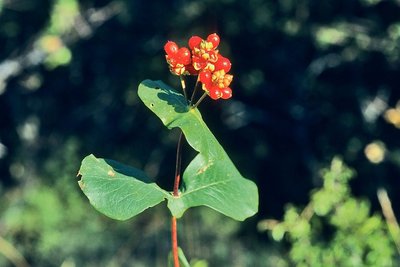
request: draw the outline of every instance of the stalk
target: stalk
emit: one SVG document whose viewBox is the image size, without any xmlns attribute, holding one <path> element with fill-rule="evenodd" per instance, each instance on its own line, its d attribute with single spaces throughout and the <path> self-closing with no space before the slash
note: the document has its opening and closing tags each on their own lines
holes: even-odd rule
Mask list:
<svg viewBox="0 0 400 267">
<path fill-rule="evenodd" d="M 173 216 L 171 222 L 171 231 L 172 247 L 172 251 L 173 257 L 174 267 L 180 267 L 179 260 L 178 249 L 177 230 L 177 222 L 176 217 Z"/>
<path fill-rule="evenodd" d="M 173 191 L 173 196 L 178 197 L 179 195 L 179 188 L 181 173 L 181 169 L 182 149 L 183 133 L 181 130 L 180 135 L 178 141 L 176 155 L 176 160 L 175 177 Z M 178 248 L 177 225 L 177 221 L 176 217 L 172 216 L 171 225 L 171 230 L 172 250 L 174 266 L 174 267 L 178 267 L 180 266 L 179 261 Z"/>
<path fill-rule="evenodd" d="M 189 104 L 191 106 L 193 104 L 195 96 L 196 95 L 199 82 L 199 77 L 198 77 L 195 84 L 192 94 Z"/>
<path fill-rule="evenodd" d="M 192 107 L 193 108 L 199 107 L 198 106 L 207 95 L 207 94 L 205 91 L 203 94 L 199 99 Z"/>
</svg>

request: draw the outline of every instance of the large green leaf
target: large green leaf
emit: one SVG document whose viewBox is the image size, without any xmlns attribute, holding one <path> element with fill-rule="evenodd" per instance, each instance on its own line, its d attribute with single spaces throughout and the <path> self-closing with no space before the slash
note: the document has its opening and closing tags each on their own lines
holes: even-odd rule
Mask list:
<svg viewBox="0 0 400 267">
<path fill-rule="evenodd" d="M 140 213 L 148 208 L 156 205 L 164 200 L 169 194 L 154 183 L 149 183 L 146 175 L 140 170 L 125 165 L 112 160 L 99 159 L 92 155 L 88 155 L 82 162 L 79 174 L 82 178 L 79 182 L 80 187 L 94 207 L 102 213 L 114 219 L 121 220 L 126 220 Z"/>
<path fill-rule="evenodd" d="M 224 150 L 204 122 L 200 113 L 197 108 L 190 108 L 184 96 L 162 82 L 158 81 L 145 80 L 140 84 L 138 94 L 147 107 L 154 112 L 169 129 L 177 127 L 181 128 L 185 136 L 188 143 L 199 153 L 189 165 L 183 175 L 184 185 L 179 196 L 168 199 L 168 206 L 174 216 L 180 218 L 187 208 L 203 205 L 211 208 L 237 220 L 243 220 L 255 214 L 258 209 L 258 191 L 256 186 L 253 182 L 242 177 Z"/>
</svg>

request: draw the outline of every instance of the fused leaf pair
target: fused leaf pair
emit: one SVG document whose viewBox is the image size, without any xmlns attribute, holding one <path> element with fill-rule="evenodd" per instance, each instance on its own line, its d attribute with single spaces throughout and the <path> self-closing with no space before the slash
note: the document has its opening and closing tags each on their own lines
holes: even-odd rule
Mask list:
<svg viewBox="0 0 400 267">
<path fill-rule="evenodd" d="M 79 185 L 94 207 L 102 213 L 112 218 L 120 220 L 126 220 L 167 199 L 169 209 L 174 217 L 180 218 L 188 208 L 198 206 L 206 206 L 234 219 L 241 221 L 255 214 L 258 208 L 258 191 L 256 186 L 253 182 L 242 177 L 226 153 L 205 124 L 198 109 L 189 107 L 184 96 L 160 81 L 144 80 L 139 87 L 139 96 L 146 106 L 158 116 L 166 127 L 170 129 L 178 127 L 182 130 L 190 146 L 198 153 L 183 173 L 183 183 L 179 197 L 174 196 L 169 192 L 161 188 L 157 184 L 150 182 L 148 177 L 140 170 L 117 162 L 112 160 L 100 159 L 92 155 L 87 156 L 83 161 L 79 172 L 81 178 Z"/>
</svg>

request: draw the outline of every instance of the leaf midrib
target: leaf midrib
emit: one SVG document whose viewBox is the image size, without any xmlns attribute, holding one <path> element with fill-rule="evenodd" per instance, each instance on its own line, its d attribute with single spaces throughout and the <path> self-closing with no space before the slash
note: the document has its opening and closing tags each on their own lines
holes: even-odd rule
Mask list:
<svg viewBox="0 0 400 267">
<path fill-rule="evenodd" d="M 235 179 L 230 179 L 223 180 L 221 181 L 213 182 L 209 184 L 202 186 L 199 187 L 188 192 L 186 191 L 182 193 L 179 197 L 182 197 L 193 193 L 197 191 L 207 189 L 205 188 L 216 186 L 223 183 L 228 183 Z"/>
</svg>

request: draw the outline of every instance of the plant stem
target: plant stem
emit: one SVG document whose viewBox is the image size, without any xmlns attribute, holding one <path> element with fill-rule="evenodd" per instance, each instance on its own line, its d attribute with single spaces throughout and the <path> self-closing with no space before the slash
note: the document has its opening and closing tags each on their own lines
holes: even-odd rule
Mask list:
<svg viewBox="0 0 400 267">
<path fill-rule="evenodd" d="M 181 169 L 182 149 L 183 133 L 181 130 L 180 133 L 177 146 L 176 155 L 176 160 L 175 177 L 173 191 L 173 196 L 178 197 L 179 195 L 179 188 L 181 173 Z M 176 217 L 172 216 L 171 230 L 172 248 L 174 267 L 178 267 L 180 266 L 179 262 L 178 249 L 177 226 L 177 222 Z"/>
<path fill-rule="evenodd" d="M 186 88 L 186 84 L 184 79 L 182 75 L 178 76 L 180 77 L 181 84 L 185 99 L 189 98 L 187 96 Z"/>
<path fill-rule="evenodd" d="M 198 79 L 196 81 L 192 94 L 189 105 L 191 106 L 192 105 L 194 101 L 195 95 L 196 94 L 199 82 L 199 76 Z"/>
<path fill-rule="evenodd" d="M 180 135 L 178 141 L 176 155 L 176 159 L 175 178 L 173 190 L 173 195 L 175 196 L 179 196 L 179 187 L 180 181 L 181 171 L 182 147 L 183 136 L 183 132 L 181 130 Z"/>
<path fill-rule="evenodd" d="M 179 260 L 178 249 L 177 230 L 177 222 L 176 217 L 173 216 L 171 222 L 171 231 L 172 247 L 172 251 L 173 257 L 174 267 L 180 267 Z"/>
<path fill-rule="evenodd" d="M 192 107 L 192 108 L 196 108 L 202 101 L 207 95 L 207 94 L 205 91 L 202 96 L 200 98 Z"/>
</svg>

